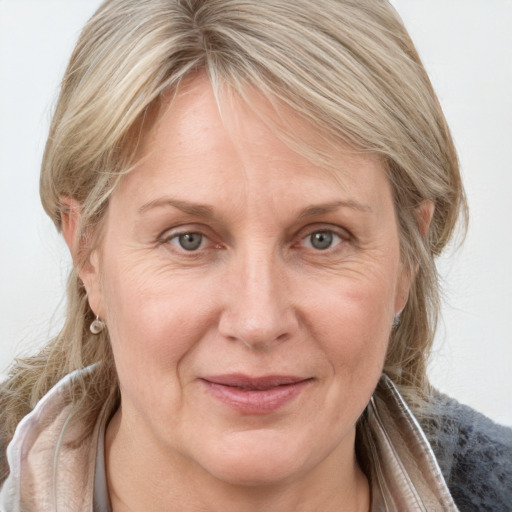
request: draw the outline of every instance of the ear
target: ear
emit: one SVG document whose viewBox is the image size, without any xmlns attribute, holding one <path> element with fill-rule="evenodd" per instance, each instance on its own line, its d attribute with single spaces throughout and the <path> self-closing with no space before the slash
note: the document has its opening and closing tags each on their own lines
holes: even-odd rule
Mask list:
<svg viewBox="0 0 512 512">
<path fill-rule="evenodd" d="M 79 243 L 79 229 L 81 213 L 80 210 L 80 204 L 74 199 L 67 197 L 60 197 L 61 213 L 61 223 L 62 233 L 75 264 L 79 259 L 78 255 L 80 250 Z"/>
<path fill-rule="evenodd" d="M 435 209 L 435 205 L 433 201 L 427 200 L 421 203 L 417 208 L 417 217 L 419 230 L 423 238 L 426 238 L 433 216 Z"/>
<path fill-rule="evenodd" d="M 404 266 L 399 280 L 398 291 L 395 301 L 395 316 L 400 315 L 407 302 L 411 285 L 413 282 L 418 271 L 418 264 L 417 262 L 412 270 L 407 270 Z M 428 232 L 435 209 L 435 205 L 433 201 L 428 200 L 421 203 L 416 210 L 416 216 L 418 224 L 418 228 L 421 235 L 424 239 L 427 237 Z"/>
<path fill-rule="evenodd" d="M 103 318 L 99 268 L 99 255 L 97 249 L 91 250 L 88 246 L 88 237 L 84 236 L 80 233 L 81 219 L 81 205 L 77 200 L 67 197 L 61 197 L 60 201 L 61 205 L 61 223 L 62 233 L 71 255 L 79 276 L 86 290 L 89 304 L 93 312 Z M 85 259 L 83 255 L 88 255 Z"/>
</svg>

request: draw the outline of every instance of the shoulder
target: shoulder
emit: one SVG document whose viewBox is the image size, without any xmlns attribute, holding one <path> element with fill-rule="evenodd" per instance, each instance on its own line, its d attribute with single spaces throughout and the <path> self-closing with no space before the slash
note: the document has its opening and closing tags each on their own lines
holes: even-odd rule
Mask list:
<svg viewBox="0 0 512 512">
<path fill-rule="evenodd" d="M 476 411 L 439 392 L 435 392 L 427 416 L 424 427 L 450 491 L 461 512 L 482 511 L 510 510 L 512 502 L 512 429 L 499 425 Z"/>
</svg>

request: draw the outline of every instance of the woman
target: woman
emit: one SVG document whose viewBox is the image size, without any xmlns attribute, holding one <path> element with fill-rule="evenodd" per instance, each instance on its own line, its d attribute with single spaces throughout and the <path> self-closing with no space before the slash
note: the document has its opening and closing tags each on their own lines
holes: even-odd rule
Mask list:
<svg viewBox="0 0 512 512">
<path fill-rule="evenodd" d="M 510 503 L 510 434 L 430 390 L 425 368 L 435 327 L 438 299 L 434 259 L 444 248 L 465 205 L 455 151 L 441 110 L 413 45 L 394 10 L 384 1 L 113 0 L 105 2 L 85 27 L 67 69 L 41 168 L 41 194 L 45 208 L 65 237 L 76 267 L 69 278 L 67 320 L 60 334 L 38 355 L 16 365 L 2 388 L 2 446 L 9 444 L 0 501 L 3 510 L 305 510 L 505 510 Z M 483 454 L 494 472 L 472 470 Z M 473 436 L 487 440 L 470 449 L 464 443 Z"/>
</svg>

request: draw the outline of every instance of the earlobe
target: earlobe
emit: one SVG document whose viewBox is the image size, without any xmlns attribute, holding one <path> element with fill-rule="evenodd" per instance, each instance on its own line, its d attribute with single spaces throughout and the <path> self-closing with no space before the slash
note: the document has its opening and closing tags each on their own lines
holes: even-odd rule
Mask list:
<svg viewBox="0 0 512 512">
<path fill-rule="evenodd" d="M 410 274 L 411 273 L 402 268 L 402 273 L 399 279 L 395 297 L 394 312 L 393 323 L 393 327 L 398 326 L 401 313 L 405 307 L 409 296 L 410 287 L 412 282 Z"/>
</svg>

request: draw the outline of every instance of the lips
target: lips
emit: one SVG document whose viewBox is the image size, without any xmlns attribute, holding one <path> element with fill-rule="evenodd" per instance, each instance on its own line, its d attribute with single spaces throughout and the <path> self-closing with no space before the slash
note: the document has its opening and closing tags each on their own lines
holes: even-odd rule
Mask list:
<svg viewBox="0 0 512 512">
<path fill-rule="evenodd" d="M 269 414 L 280 409 L 299 395 L 311 383 L 313 379 L 286 375 L 270 375 L 258 377 L 251 377 L 240 374 L 232 374 L 208 377 L 201 379 L 206 388 L 214 398 L 233 409 L 246 414 Z"/>
</svg>

